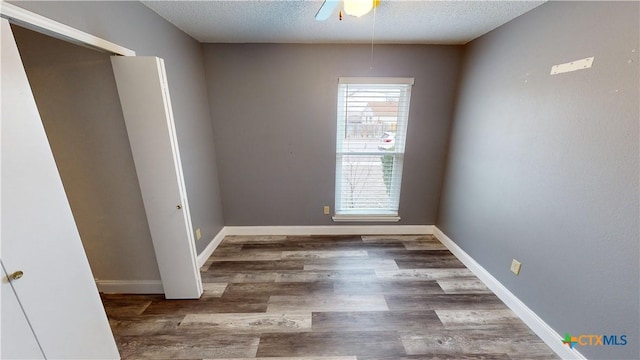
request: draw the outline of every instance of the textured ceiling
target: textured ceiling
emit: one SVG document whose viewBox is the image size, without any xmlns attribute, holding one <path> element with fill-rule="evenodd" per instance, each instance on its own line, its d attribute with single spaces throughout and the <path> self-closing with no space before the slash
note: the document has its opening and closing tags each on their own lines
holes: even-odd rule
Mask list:
<svg viewBox="0 0 640 360">
<path fill-rule="evenodd" d="M 375 29 L 373 12 L 360 18 L 345 16 L 343 21 L 338 20 L 338 10 L 326 21 L 316 21 L 314 17 L 323 1 L 141 1 L 149 8 L 201 42 L 232 43 L 370 43 L 373 32 L 376 43 L 453 44 L 464 44 L 532 9 L 545 2 L 541 1 L 408 1 L 382 0 L 375 12 Z"/>
</svg>

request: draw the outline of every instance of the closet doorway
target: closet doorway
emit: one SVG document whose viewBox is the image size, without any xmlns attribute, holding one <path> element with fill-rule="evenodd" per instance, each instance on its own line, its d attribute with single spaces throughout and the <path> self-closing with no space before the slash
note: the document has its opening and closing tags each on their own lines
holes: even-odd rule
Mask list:
<svg viewBox="0 0 640 360">
<path fill-rule="evenodd" d="M 105 282 L 122 281 L 157 281 L 156 289 L 148 286 L 150 292 L 162 291 L 159 271 L 119 99 L 110 60 L 110 54 L 63 41 L 12 24 L 12 29 L 36 103 L 94 277 L 101 291 Z"/>
<path fill-rule="evenodd" d="M 97 284 L 101 291 L 120 293 L 163 293 L 167 299 L 200 298 L 202 288 L 186 190 L 182 172 L 180 156 L 163 60 L 155 57 L 119 56 L 90 47 L 78 45 L 12 24 L 12 28 L 42 121 Z"/>
</svg>

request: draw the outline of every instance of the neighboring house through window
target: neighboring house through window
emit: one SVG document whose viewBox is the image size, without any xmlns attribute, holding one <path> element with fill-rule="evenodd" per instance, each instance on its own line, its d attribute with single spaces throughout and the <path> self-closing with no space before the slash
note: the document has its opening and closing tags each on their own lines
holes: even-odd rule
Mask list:
<svg viewBox="0 0 640 360">
<path fill-rule="evenodd" d="M 396 221 L 400 220 L 398 212 L 411 90 L 414 78 L 382 78 L 339 78 L 338 90 L 336 164 L 336 184 L 335 221 Z"/>
</svg>

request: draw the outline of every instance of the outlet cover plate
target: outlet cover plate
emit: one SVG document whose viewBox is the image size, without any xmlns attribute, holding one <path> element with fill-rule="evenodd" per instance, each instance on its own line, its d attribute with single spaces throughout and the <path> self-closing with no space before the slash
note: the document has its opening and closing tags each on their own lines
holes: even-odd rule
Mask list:
<svg viewBox="0 0 640 360">
<path fill-rule="evenodd" d="M 519 274 L 521 267 L 521 263 L 515 259 L 513 259 L 512 262 L 510 269 L 515 275 L 519 275 Z"/>
</svg>

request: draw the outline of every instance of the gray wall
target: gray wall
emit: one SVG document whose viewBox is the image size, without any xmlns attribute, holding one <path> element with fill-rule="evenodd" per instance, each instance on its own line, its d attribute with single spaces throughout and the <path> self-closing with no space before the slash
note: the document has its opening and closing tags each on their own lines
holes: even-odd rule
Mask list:
<svg viewBox="0 0 640 360">
<path fill-rule="evenodd" d="M 220 199 L 216 161 L 209 110 L 207 103 L 201 47 L 199 43 L 138 2 L 123 2 L 101 1 L 81 2 L 11 1 L 11 3 L 133 50 L 140 56 L 157 56 L 163 58 L 165 62 L 173 108 L 191 214 L 194 228 L 201 228 L 203 237 L 197 244 L 198 253 L 202 251 L 224 224 Z"/>
<path fill-rule="evenodd" d="M 218 159 L 219 175 L 226 225 L 312 225 L 333 224 L 330 216 L 322 214 L 322 205 L 334 205 L 337 82 L 339 76 L 387 76 L 414 77 L 400 207 L 401 224 L 435 224 L 455 88 L 461 56 L 461 47 L 416 45 L 389 46 L 375 45 L 374 65 L 371 71 L 371 47 L 366 45 L 216 44 L 204 44 L 204 53 L 207 84 Z"/>
<path fill-rule="evenodd" d="M 18 27 L 12 27 L 20 53 L 56 162 L 94 277 L 104 280 L 147 280 L 160 278 L 143 203 L 110 60 L 111 55 L 86 48 Z"/>
<path fill-rule="evenodd" d="M 638 359 L 639 279 L 639 76 L 638 65 L 639 41 L 639 3 L 550 2 L 469 44 L 466 50 L 441 205 L 437 225 L 451 238 L 560 334 L 627 334 L 629 345 L 608 347 L 577 347 L 587 358 Z M 549 76 L 551 66 L 595 55 L 593 69 Z M 512 257 L 523 263 L 520 276 L 515 277 L 508 271 Z"/>
</svg>

